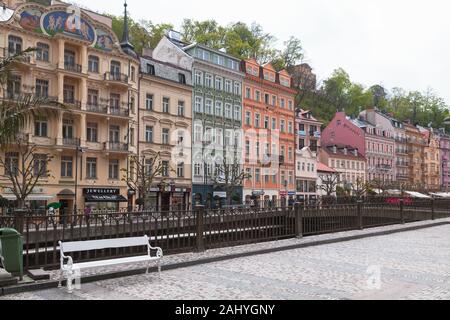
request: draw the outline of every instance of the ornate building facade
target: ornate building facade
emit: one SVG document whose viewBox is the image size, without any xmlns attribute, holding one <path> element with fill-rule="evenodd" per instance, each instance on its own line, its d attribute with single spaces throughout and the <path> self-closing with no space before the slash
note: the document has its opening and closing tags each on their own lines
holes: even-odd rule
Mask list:
<svg viewBox="0 0 450 320">
<path fill-rule="evenodd" d="M 33 46 L 38 50 L 15 67 L 8 85 L 1 93 L 3 99 L 15 99 L 22 96 L 40 96 L 65 104 L 69 109 L 60 112 L 56 118 L 36 117 L 25 130 L 29 143 L 38 146 L 38 152 L 52 155 L 53 159 L 48 165 L 52 175 L 31 193 L 28 205 L 33 208 L 44 208 L 47 202 L 60 202 L 62 207 L 67 210 L 86 207 L 117 209 L 133 202 L 127 184 L 122 181 L 123 170 L 129 167 L 128 155 L 137 152 L 137 100 L 139 61 L 128 39 L 128 29 L 124 28 L 123 38 L 121 42 L 112 31 L 112 22 L 110 18 L 58 2 L 53 5 L 44 6 L 34 2 L 8 1 L 0 22 L 0 47 L 4 48 L 0 54 L 4 58 Z M 10 163 L 18 163 L 18 154 L 11 145 L 11 150 L 0 155 L 7 158 Z M 1 192 L 2 196 L 10 200 L 16 198 L 5 188 Z M 9 185 L 3 174 L 2 185 Z"/>
</svg>

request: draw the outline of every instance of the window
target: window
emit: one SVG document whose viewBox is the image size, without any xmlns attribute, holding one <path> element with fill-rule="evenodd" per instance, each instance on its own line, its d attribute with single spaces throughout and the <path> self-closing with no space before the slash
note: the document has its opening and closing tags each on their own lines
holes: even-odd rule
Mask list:
<svg viewBox="0 0 450 320">
<path fill-rule="evenodd" d="M 245 96 L 247 99 L 251 99 L 251 89 L 250 88 L 246 88 L 246 92 Z"/>
<path fill-rule="evenodd" d="M 91 107 L 98 107 L 98 100 L 99 92 L 98 90 L 88 89 L 88 97 L 87 105 Z"/>
<path fill-rule="evenodd" d="M 293 122 L 288 122 L 288 133 L 291 134 L 293 133 Z"/>
<path fill-rule="evenodd" d="M 118 180 L 119 178 L 119 160 L 115 159 L 111 159 L 109 162 L 109 179 L 112 180 Z"/>
<path fill-rule="evenodd" d="M 179 163 L 177 166 L 177 177 L 180 178 L 184 178 L 184 163 Z"/>
<path fill-rule="evenodd" d="M 280 122 L 280 129 L 281 133 L 284 133 L 285 131 L 285 121 L 283 118 Z"/>
<path fill-rule="evenodd" d="M 153 167 L 154 163 L 152 162 L 155 161 L 151 158 L 149 159 L 145 159 L 145 174 L 148 175 L 152 175 L 153 173 Z"/>
<path fill-rule="evenodd" d="M 203 85 L 203 73 L 200 71 L 195 71 L 195 84 L 198 85 Z"/>
<path fill-rule="evenodd" d="M 16 75 L 13 75 L 8 79 L 7 84 L 7 94 L 8 98 L 15 98 L 21 95 L 21 77 Z"/>
<path fill-rule="evenodd" d="M 288 101 L 288 106 L 289 110 L 293 110 L 293 101 L 291 100 Z"/>
<path fill-rule="evenodd" d="M 162 161 L 161 164 L 162 164 L 161 171 L 161 176 L 165 177 L 169 177 L 169 162 L 167 161 Z"/>
<path fill-rule="evenodd" d="M 267 104 L 271 103 L 270 102 L 270 95 L 269 94 L 265 94 L 264 97 L 264 102 Z"/>
<path fill-rule="evenodd" d="M 49 86 L 49 81 L 47 80 L 36 79 L 36 85 L 35 92 L 37 97 L 46 98 L 48 98 Z"/>
<path fill-rule="evenodd" d="M 199 176 L 203 175 L 201 173 L 201 164 L 197 163 L 195 163 L 194 166 L 194 174 L 195 176 Z"/>
<path fill-rule="evenodd" d="M 250 111 L 246 111 L 245 114 L 245 123 L 247 126 L 251 126 L 251 113 Z"/>
<path fill-rule="evenodd" d="M 220 91 L 223 90 L 223 79 L 220 77 L 216 77 L 215 82 L 215 89 Z"/>
<path fill-rule="evenodd" d="M 109 128 L 109 142 L 114 143 L 119 143 L 120 141 L 120 127 L 116 125 L 110 125 Z"/>
<path fill-rule="evenodd" d="M 37 117 L 35 120 L 35 134 L 33 134 L 37 137 L 48 137 L 48 128 L 47 119 Z"/>
<path fill-rule="evenodd" d="M 5 175 L 9 175 L 10 174 L 18 176 L 19 157 L 19 153 L 15 152 L 9 152 L 5 154 Z"/>
<path fill-rule="evenodd" d="M 88 71 L 94 73 L 99 73 L 99 58 L 96 56 L 90 55 L 88 59 Z"/>
<path fill-rule="evenodd" d="M 65 84 L 63 88 L 63 92 L 64 102 L 67 103 L 71 104 L 75 103 L 75 87 L 72 85 Z"/>
<path fill-rule="evenodd" d="M 205 102 L 205 113 L 208 114 L 213 115 L 213 100 L 211 99 L 206 99 Z"/>
<path fill-rule="evenodd" d="M 120 80 L 121 70 L 121 63 L 117 61 L 112 60 L 110 66 L 110 72 L 114 79 Z"/>
<path fill-rule="evenodd" d="M 169 144 L 169 132 L 170 130 L 166 128 L 163 128 L 162 131 L 162 144 L 167 145 Z"/>
<path fill-rule="evenodd" d="M 147 143 L 153 143 L 153 127 L 151 126 L 146 126 L 145 137 Z"/>
<path fill-rule="evenodd" d="M 261 95 L 260 91 L 256 90 L 255 93 L 255 100 L 259 102 L 260 100 L 261 102 Z"/>
<path fill-rule="evenodd" d="M 96 123 L 87 122 L 87 141 L 95 143 L 98 142 L 98 124 Z"/>
<path fill-rule="evenodd" d="M 195 125 L 194 128 L 194 142 L 201 142 L 202 140 L 202 126 L 200 125 Z"/>
<path fill-rule="evenodd" d="M 45 154 L 35 154 L 34 157 L 34 163 L 33 172 L 34 176 L 37 176 L 46 177 L 47 169 L 47 155 Z"/>
<path fill-rule="evenodd" d="M 136 78 L 135 80 L 136 71 L 134 66 L 132 66 L 131 69 L 130 73 L 131 77 L 131 81 L 135 82 Z"/>
<path fill-rule="evenodd" d="M 255 120 L 254 124 L 255 128 L 260 128 L 260 119 L 261 121 L 260 117 L 260 114 L 255 114 Z"/>
<path fill-rule="evenodd" d="M 234 94 L 240 96 L 242 95 L 242 87 L 241 83 L 237 82 L 234 82 Z"/>
<path fill-rule="evenodd" d="M 146 68 L 146 73 L 149 75 L 155 75 L 155 69 L 154 65 L 147 63 Z"/>
<path fill-rule="evenodd" d="M 226 103 L 225 106 L 225 118 L 230 119 L 232 119 L 232 105 L 228 103 Z"/>
<path fill-rule="evenodd" d="M 213 88 L 213 76 L 210 74 L 206 73 L 205 76 L 205 86 L 209 88 Z"/>
<path fill-rule="evenodd" d="M 10 35 L 8 38 L 8 51 L 10 55 L 13 55 L 18 54 L 21 52 L 22 52 L 23 43 L 22 38 L 16 36 Z"/>
<path fill-rule="evenodd" d="M 285 108 L 285 99 L 283 98 L 280 99 L 280 104 L 281 108 Z"/>
<path fill-rule="evenodd" d="M 203 111 L 203 98 L 201 97 L 195 97 L 195 112 L 197 112 L 202 113 Z"/>
<path fill-rule="evenodd" d="M 245 147 L 245 154 L 247 159 L 249 158 L 250 154 L 250 141 L 248 140 L 246 140 Z"/>
<path fill-rule="evenodd" d="M 64 178 L 72 178 L 73 176 L 73 158 L 69 156 L 62 156 L 61 159 L 61 177 Z"/>
<path fill-rule="evenodd" d="M 256 183 L 260 183 L 261 179 L 261 169 L 257 168 L 255 170 L 255 181 Z"/>
<path fill-rule="evenodd" d="M 221 117 L 223 116 L 223 103 L 220 101 L 216 101 L 215 114 L 216 116 Z"/>
<path fill-rule="evenodd" d="M 232 93 L 233 90 L 232 85 L 232 81 L 227 79 L 226 81 L 225 79 L 225 91 L 228 93 Z"/>
<path fill-rule="evenodd" d="M 115 114 L 119 114 L 120 112 L 120 98 L 121 100 L 120 94 L 111 93 L 110 96 L 110 113 Z"/>
<path fill-rule="evenodd" d="M 147 94 L 146 97 L 146 110 L 151 111 L 153 110 L 153 98 L 154 98 L 153 94 Z"/>
<path fill-rule="evenodd" d="M 293 148 L 291 147 L 289 147 L 288 154 L 288 158 L 291 162 L 293 159 Z"/>
<path fill-rule="evenodd" d="M 40 61 L 49 62 L 49 54 L 50 48 L 48 44 L 38 42 L 37 44 L 36 53 L 36 59 Z"/>
<path fill-rule="evenodd" d="M 277 126 L 277 119 L 276 118 L 272 118 L 272 130 L 276 130 Z"/>
<path fill-rule="evenodd" d="M 165 113 L 170 113 L 170 106 L 169 108 L 170 103 L 170 99 L 166 97 L 164 97 L 163 100 L 163 105 L 162 112 Z"/>
<path fill-rule="evenodd" d="M 63 119 L 63 139 L 73 139 L 74 131 L 74 129 L 73 120 L 67 119 Z"/>
<path fill-rule="evenodd" d="M 183 117 L 185 116 L 185 102 L 179 100 L 178 103 L 178 116 Z"/>
<path fill-rule="evenodd" d="M 269 129 L 269 117 L 267 116 L 265 116 L 264 121 L 264 129 Z"/>
<path fill-rule="evenodd" d="M 241 120 L 242 122 L 242 119 L 241 106 L 239 106 L 235 105 L 234 110 L 234 118 L 235 120 L 240 122 Z"/>
<path fill-rule="evenodd" d="M 86 175 L 87 179 L 97 179 L 97 158 L 87 158 L 86 161 Z"/>
<path fill-rule="evenodd" d="M 272 105 L 275 106 L 277 105 L 277 97 L 273 95 L 272 98 Z"/>
<path fill-rule="evenodd" d="M 179 82 L 182 84 L 186 84 L 186 78 L 185 74 L 179 73 L 178 76 Z"/>
</svg>

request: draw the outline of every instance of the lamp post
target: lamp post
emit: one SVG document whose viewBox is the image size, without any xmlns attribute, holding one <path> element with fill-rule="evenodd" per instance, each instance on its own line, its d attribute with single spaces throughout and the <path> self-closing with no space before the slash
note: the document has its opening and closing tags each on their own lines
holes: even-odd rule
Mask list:
<svg viewBox="0 0 450 320">
<path fill-rule="evenodd" d="M 78 191 L 78 163 L 79 153 L 83 154 L 84 152 L 84 148 L 80 147 L 79 144 L 78 144 L 76 148 L 76 159 L 75 178 L 75 184 L 74 189 L 75 187 L 75 194 L 74 207 L 73 205 L 74 211 L 74 213 L 75 217 L 77 213 L 77 209 Z M 82 162 L 81 160 L 81 164 L 82 166 Z M 80 170 L 81 172 L 83 171 L 81 170 Z M 81 178 L 80 181 L 82 180 Z"/>
</svg>

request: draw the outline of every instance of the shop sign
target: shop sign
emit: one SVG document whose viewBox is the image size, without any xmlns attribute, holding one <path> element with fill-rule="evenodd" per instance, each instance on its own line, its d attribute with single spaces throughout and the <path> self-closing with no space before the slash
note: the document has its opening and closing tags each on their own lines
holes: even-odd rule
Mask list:
<svg viewBox="0 0 450 320">
<path fill-rule="evenodd" d="M 83 190 L 83 194 L 86 195 L 120 195 L 120 189 L 102 188 L 86 188 L 84 189 Z"/>
<path fill-rule="evenodd" d="M 227 193 L 225 192 L 214 192 L 213 195 L 214 197 L 227 198 Z"/>
</svg>

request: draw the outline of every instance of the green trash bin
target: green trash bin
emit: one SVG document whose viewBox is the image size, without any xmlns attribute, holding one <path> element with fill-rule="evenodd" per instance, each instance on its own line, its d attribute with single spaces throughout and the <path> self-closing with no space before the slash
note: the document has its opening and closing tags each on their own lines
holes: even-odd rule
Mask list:
<svg viewBox="0 0 450 320">
<path fill-rule="evenodd" d="M 23 242 L 21 234 L 15 230 L 7 228 L 2 228 L 4 229 L 0 229 L 0 257 L 2 266 L 6 271 L 14 276 L 19 276 L 21 280 L 23 277 Z"/>
</svg>

